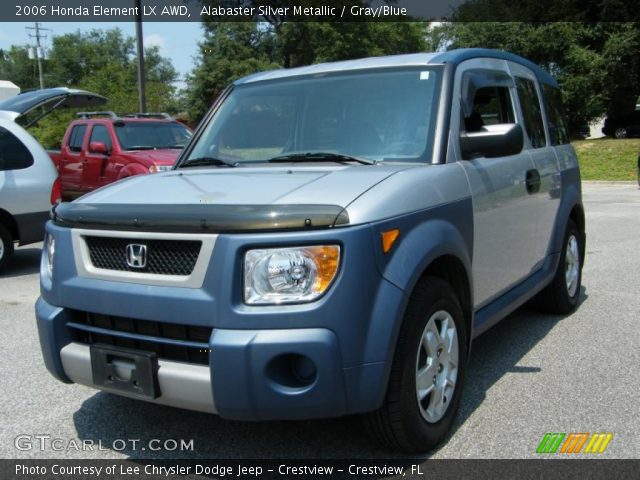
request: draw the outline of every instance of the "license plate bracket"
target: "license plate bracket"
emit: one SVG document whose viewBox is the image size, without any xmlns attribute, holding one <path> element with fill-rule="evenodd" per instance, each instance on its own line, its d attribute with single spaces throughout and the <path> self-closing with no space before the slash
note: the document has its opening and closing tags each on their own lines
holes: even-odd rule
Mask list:
<svg viewBox="0 0 640 480">
<path fill-rule="evenodd" d="M 96 386 L 118 393 L 123 393 L 143 399 L 154 399 L 160 396 L 160 390 L 158 382 L 158 361 L 156 353 L 100 344 L 92 344 L 90 348 L 90 353 L 93 382 Z"/>
</svg>

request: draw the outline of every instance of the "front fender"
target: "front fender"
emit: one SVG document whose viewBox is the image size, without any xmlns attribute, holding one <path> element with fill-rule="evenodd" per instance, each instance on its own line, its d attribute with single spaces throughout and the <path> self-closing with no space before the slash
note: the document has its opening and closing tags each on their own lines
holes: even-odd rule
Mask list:
<svg viewBox="0 0 640 480">
<path fill-rule="evenodd" d="M 473 211 L 470 197 L 445 205 L 435 207 L 381 223 L 378 229 L 379 233 L 394 228 L 400 229 L 400 235 L 389 256 L 378 251 L 377 260 L 380 271 L 383 277 L 407 293 L 411 293 L 422 274 L 433 261 L 440 257 L 448 255 L 455 257 L 462 263 L 471 282 L 471 262 L 473 243 Z M 471 283 L 468 287 L 473 291 Z"/>
</svg>

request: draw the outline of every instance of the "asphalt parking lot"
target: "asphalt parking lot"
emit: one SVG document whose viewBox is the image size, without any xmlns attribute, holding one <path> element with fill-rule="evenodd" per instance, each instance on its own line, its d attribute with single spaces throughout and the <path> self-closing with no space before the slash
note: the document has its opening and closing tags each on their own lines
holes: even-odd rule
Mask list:
<svg viewBox="0 0 640 480">
<path fill-rule="evenodd" d="M 611 432 L 614 436 L 602 458 L 640 458 L 640 347 L 640 192 L 635 184 L 584 184 L 587 223 L 587 254 L 580 308 L 567 317 L 542 315 L 523 307 L 474 342 L 459 415 L 449 439 L 440 449 L 423 458 L 535 458 L 535 450 L 545 432 Z M 392 454 L 373 445 L 363 431 L 357 418 L 296 422 L 241 423 L 222 420 L 215 416 L 152 405 L 100 392 L 82 386 L 61 384 L 50 376 L 42 363 L 34 318 L 34 303 L 38 295 L 39 245 L 19 248 L 12 266 L 0 276 L 0 369 L 2 392 L 0 399 L 0 458 L 394 458 Z M 17 449 L 14 440 L 20 435 L 49 435 L 64 450 L 40 449 L 37 441 L 30 450 Z M 165 450 L 149 450 L 150 439 L 161 440 L 153 444 L 157 448 L 168 439 L 193 441 L 193 451 Z M 78 452 L 71 440 L 101 442 L 102 448 Z M 140 439 L 134 450 L 130 441 L 124 446 L 116 439 Z"/>
</svg>

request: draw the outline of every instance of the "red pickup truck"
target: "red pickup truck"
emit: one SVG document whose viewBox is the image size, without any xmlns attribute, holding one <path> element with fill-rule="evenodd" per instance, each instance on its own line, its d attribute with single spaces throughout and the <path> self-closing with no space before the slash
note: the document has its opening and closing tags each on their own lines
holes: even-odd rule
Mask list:
<svg viewBox="0 0 640 480">
<path fill-rule="evenodd" d="M 191 138 L 192 132 L 184 125 L 165 114 L 129 114 L 121 117 L 112 112 L 79 112 L 79 119 L 74 121 L 69 125 L 63 138 L 60 150 L 50 150 L 49 154 L 58 169 L 61 181 L 63 199 L 71 200 L 97 188 L 129 176 L 163 171 L 171 168 L 181 151 Z"/>
</svg>

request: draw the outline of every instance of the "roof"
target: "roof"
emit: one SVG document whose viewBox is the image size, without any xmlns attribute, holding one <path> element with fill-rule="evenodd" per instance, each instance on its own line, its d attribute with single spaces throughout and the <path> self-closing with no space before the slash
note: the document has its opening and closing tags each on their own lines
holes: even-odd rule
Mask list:
<svg viewBox="0 0 640 480">
<path fill-rule="evenodd" d="M 517 55 L 497 50 L 476 48 L 460 49 L 439 53 L 418 53 L 376 57 L 317 64 L 289 69 L 281 69 L 256 73 L 237 80 L 234 84 L 239 85 L 268 80 L 298 76 L 345 71 L 379 68 L 438 65 L 449 63 L 458 64 L 469 59 L 481 57 L 506 60 L 521 64 L 533 71 L 539 82 L 558 87 L 557 83 L 553 77 L 531 61 Z"/>
<path fill-rule="evenodd" d="M 450 63 L 458 64 L 466 60 L 479 57 L 494 58 L 518 63 L 532 70 L 539 82 L 548 84 L 555 87 L 559 87 L 557 81 L 547 72 L 538 65 L 531 61 L 518 55 L 503 51 L 490 49 L 476 48 L 469 48 L 467 49 L 459 49 L 441 53 L 434 56 L 431 62 L 444 63 Z"/>
</svg>

